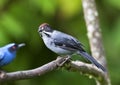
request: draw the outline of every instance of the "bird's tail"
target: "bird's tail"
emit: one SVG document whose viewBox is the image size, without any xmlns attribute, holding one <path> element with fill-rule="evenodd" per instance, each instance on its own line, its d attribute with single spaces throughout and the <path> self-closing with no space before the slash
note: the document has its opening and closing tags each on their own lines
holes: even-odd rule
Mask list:
<svg viewBox="0 0 120 85">
<path fill-rule="evenodd" d="M 105 73 L 106 71 L 106 69 L 100 64 L 91 56 L 86 52 L 81 52 L 80 50 L 79 54 L 84 57 L 84 58 L 88 60 L 99 68 L 103 70 Z"/>
</svg>

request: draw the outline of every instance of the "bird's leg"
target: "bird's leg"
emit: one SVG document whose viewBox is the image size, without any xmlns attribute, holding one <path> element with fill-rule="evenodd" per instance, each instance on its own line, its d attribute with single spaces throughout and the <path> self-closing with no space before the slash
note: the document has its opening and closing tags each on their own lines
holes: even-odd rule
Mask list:
<svg viewBox="0 0 120 85">
<path fill-rule="evenodd" d="M 63 58 L 64 60 L 62 62 L 57 64 L 59 67 L 63 66 L 67 60 L 68 61 L 71 57 L 68 55 Z"/>
</svg>

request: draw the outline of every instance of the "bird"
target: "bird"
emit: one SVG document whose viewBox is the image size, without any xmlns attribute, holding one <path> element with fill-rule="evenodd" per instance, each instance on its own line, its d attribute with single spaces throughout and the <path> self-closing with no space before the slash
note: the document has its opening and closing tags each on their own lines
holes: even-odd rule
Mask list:
<svg viewBox="0 0 120 85">
<path fill-rule="evenodd" d="M 47 48 L 49 49 L 57 54 L 63 56 L 61 55 L 66 55 L 73 56 L 71 55 L 75 54 L 79 55 L 83 57 L 89 61 L 100 69 L 104 72 L 107 70 L 99 63 L 98 63 L 96 59 L 95 59 L 89 54 L 84 50 L 83 45 L 83 44 L 74 37 L 70 35 L 57 30 L 52 29 L 52 28 L 48 23 L 44 23 L 40 25 L 38 29 L 39 34 L 41 37 Z"/>
<path fill-rule="evenodd" d="M 0 48 L 0 67 L 2 67 L 10 63 L 15 59 L 17 51 L 18 51 L 18 49 L 26 45 L 23 43 L 19 44 L 13 43 L 9 43 L 11 44 L 8 44 Z"/>
</svg>

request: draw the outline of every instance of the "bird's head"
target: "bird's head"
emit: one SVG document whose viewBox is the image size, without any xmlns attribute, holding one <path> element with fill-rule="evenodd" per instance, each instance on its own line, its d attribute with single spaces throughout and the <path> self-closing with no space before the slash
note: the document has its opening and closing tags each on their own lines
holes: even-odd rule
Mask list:
<svg viewBox="0 0 120 85">
<path fill-rule="evenodd" d="M 9 52 L 15 52 L 20 48 L 26 45 L 23 43 L 20 44 L 12 43 L 5 46 L 5 48 L 7 48 Z"/>
<path fill-rule="evenodd" d="M 53 31 L 49 25 L 50 24 L 44 23 L 40 25 L 38 31 L 42 38 L 44 36 L 50 37 Z"/>
</svg>

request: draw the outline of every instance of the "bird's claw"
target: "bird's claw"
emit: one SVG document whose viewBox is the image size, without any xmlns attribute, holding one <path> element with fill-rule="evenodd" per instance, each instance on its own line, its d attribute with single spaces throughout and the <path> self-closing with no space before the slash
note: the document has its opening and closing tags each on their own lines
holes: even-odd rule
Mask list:
<svg viewBox="0 0 120 85">
<path fill-rule="evenodd" d="M 62 62 L 58 63 L 57 66 L 61 67 L 72 57 L 69 56 L 65 56 L 67 57 L 64 57 Z"/>
</svg>

